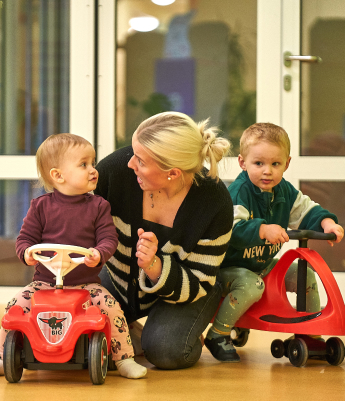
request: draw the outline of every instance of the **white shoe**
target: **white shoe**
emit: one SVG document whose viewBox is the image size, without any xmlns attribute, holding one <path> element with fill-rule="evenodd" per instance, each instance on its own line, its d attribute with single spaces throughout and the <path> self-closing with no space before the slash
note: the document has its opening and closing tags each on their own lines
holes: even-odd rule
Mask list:
<svg viewBox="0 0 345 401">
<path fill-rule="evenodd" d="M 143 325 L 137 321 L 135 321 L 129 325 L 129 332 L 131 337 L 132 343 L 134 350 L 135 356 L 143 356 L 144 352 L 141 346 L 141 337 L 143 329 Z"/>
</svg>

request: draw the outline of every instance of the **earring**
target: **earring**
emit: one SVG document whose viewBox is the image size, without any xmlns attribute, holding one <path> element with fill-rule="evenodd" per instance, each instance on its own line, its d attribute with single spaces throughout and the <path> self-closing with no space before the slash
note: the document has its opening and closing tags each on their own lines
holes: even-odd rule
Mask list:
<svg viewBox="0 0 345 401">
<path fill-rule="evenodd" d="M 171 179 L 171 177 L 168 177 L 169 182 Z"/>
</svg>

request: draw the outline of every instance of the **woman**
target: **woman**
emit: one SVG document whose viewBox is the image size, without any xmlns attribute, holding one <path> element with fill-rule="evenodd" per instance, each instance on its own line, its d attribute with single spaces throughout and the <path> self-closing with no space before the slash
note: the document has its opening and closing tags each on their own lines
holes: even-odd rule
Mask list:
<svg viewBox="0 0 345 401">
<path fill-rule="evenodd" d="M 103 284 L 122 305 L 128 324 L 142 317 L 148 316 L 142 335 L 142 347 L 149 362 L 162 369 L 177 369 L 192 366 L 200 358 L 202 347 L 200 337 L 214 314 L 221 297 L 221 289 L 216 277 L 230 240 L 233 217 L 233 205 L 229 194 L 224 184 L 218 180 L 218 163 L 228 152 L 230 145 L 225 138 L 217 138 L 215 129 L 206 127 L 206 121 L 198 124 L 182 113 L 168 112 L 153 116 L 141 123 L 133 135 L 132 146 L 120 149 L 109 155 L 97 165 L 100 176 L 96 192 L 110 202 L 113 219 L 119 235 L 119 245 L 114 255 L 103 269 L 100 276 Z M 210 171 L 202 168 L 205 161 L 210 163 Z"/>
</svg>

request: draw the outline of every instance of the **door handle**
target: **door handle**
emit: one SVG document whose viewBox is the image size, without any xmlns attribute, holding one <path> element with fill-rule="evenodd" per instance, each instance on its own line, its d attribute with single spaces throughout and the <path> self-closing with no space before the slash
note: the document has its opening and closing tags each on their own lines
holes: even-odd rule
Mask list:
<svg viewBox="0 0 345 401">
<path fill-rule="evenodd" d="M 290 52 L 285 52 L 284 55 L 284 64 L 286 67 L 290 67 L 291 66 L 291 62 L 296 60 L 297 61 L 305 62 L 310 63 L 318 63 L 322 62 L 322 61 L 321 57 L 317 56 L 305 55 L 292 55 L 292 53 Z"/>
</svg>

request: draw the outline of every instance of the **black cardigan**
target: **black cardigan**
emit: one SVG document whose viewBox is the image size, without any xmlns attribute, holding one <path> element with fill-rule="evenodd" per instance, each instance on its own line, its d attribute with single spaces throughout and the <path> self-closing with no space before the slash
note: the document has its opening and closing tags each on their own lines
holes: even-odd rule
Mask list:
<svg viewBox="0 0 345 401">
<path fill-rule="evenodd" d="M 185 199 L 177 212 L 169 241 L 158 250 L 157 255 L 162 261 L 162 274 L 157 284 L 152 286 L 142 269 L 139 269 L 135 255 L 138 238 L 137 230 L 142 227 L 142 214 L 143 192 L 137 182 L 135 172 L 126 166 L 133 154 L 132 147 L 125 147 L 114 152 L 102 160 L 97 166 L 99 173 L 99 181 L 95 193 L 105 198 L 111 204 L 111 212 L 119 237 L 118 247 L 114 255 L 107 263 L 107 268 L 123 309 L 130 308 L 131 312 L 140 317 L 147 315 L 148 309 L 159 297 L 170 303 L 190 303 L 207 294 L 215 283 L 217 273 L 229 244 L 233 221 L 233 204 L 229 193 L 223 183 L 209 178 L 197 177 L 198 185 L 194 182 Z"/>
</svg>

